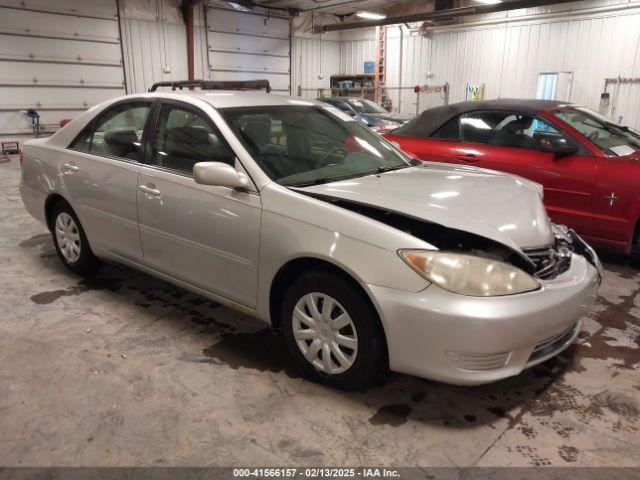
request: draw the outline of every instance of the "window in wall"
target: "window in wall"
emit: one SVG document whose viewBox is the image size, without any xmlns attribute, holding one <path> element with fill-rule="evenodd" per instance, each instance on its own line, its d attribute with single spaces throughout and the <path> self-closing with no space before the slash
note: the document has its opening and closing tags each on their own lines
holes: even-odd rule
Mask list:
<svg viewBox="0 0 640 480">
<path fill-rule="evenodd" d="M 549 72 L 539 74 L 537 92 L 536 98 L 538 99 L 568 101 L 569 103 L 571 96 L 571 89 L 573 77 L 573 72 Z"/>
</svg>

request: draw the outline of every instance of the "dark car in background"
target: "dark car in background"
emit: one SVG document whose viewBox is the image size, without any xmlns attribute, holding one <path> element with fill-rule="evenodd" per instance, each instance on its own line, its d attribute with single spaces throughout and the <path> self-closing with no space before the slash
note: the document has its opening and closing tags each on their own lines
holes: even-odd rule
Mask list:
<svg viewBox="0 0 640 480">
<path fill-rule="evenodd" d="M 397 113 L 390 113 L 381 106 L 369 99 L 358 97 L 331 97 L 329 98 L 319 98 L 318 100 L 331 104 L 349 115 L 357 119 L 380 134 L 397 128 L 411 120 L 411 118 Z"/>
<path fill-rule="evenodd" d="M 592 244 L 640 257 L 640 135 L 627 127 L 616 124 L 593 110 L 578 105 L 546 100 L 519 100 L 499 99 L 487 101 L 471 101 L 437 107 L 425 111 L 411 122 L 385 135 L 388 140 L 395 142 L 407 153 L 418 159 L 470 165 L 512 173 L 540 183 L 544 188 L 544 201 L 549 215 L 554 222 L 569 225 Z"/>
</svg>

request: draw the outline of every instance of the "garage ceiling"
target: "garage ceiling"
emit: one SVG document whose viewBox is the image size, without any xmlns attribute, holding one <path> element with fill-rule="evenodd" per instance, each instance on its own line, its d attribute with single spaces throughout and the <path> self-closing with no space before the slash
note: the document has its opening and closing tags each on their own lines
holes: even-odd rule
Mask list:
<svg viewBox="0 0 640 480">
<path fill-rule="evenodd" d="M 261 6 L 274 8 L 297 9 L 304 11 L 321 11 L 325 13 L 330 13 L 338 15 L 350 15 L 362 10 L 370 10 L 383 7 L 386 9 L 392 6 L 400 4 L 416 3 L 416 2 L 405 0 L 257 0 L 256 3 Z"/>
<path fill-rule="evenodd" d="M 366 10 L 374 11 L 378 10 L 382 10 L 388 13 L 391 10 L 403 10 L 405 14 L 409 11 L 419 11 L 432 10 L 434 1 L 424 0 L 420 2 L 411 0 L 234 0 L 239 4 L 248 6 L 252 4 L 256 6 L 277 9 L 297 9 L 301 11 L 313 11 L 332 14 L 340 16 L 346 16 L 354 14 L 359 11 Z M 483 5 L 476 0 L 454 0 L 454 4 L 458 7 L 468 5 Z M 504 0 L 500 3 L 508 3 L 515 0 Z"/>
</svg>

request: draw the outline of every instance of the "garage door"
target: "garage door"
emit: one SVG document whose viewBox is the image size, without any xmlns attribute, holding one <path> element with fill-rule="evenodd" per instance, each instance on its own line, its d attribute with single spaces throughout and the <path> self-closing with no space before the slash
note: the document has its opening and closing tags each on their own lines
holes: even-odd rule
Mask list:
<svg viewBox="0 0 640 480">
<path fill-rule="evenodd" d="M 253 12 L 245 12 L 223 7 L 222 5 L 207 5 L 207 36 L 210 76 L 211 80 L 241 80 L 268 79 L 274 93 L 289 94 L 290 90 L 290 26 L 288 18 L 261 15 Z"/>
<path fill-rule="evenodd" d="M 56 131 L 62 119 L 75 117 L 81 112 L 101 101 L 124 94 L 124 75 L 121 60 L 116 0 L 55 0 L 0 0 L 0 105 L 0 135 L 27 134 L 31 132 L 31 121 L 23 112 L 31 107 L 39 113 L 45 131 Z"/>
</svg>

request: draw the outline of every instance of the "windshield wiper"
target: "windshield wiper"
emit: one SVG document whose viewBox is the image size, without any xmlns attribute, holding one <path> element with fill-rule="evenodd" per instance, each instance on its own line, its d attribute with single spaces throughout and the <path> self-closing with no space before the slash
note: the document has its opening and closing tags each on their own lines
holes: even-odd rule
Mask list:
<svg viewBox="0 0 640 480">
<path fill-rule="evenodd" d="M 601 128 L 611 133 L 615 134 L 619 136 L 621 132 L 625 133 L 629 133 L 630 131 L 629 127 L 616 124 L 612 122 L 604 122 L 598 123 L 594 121 L 593 123 L 589 122 L 583 122 L 587 125 L 596 128 Z"/>
<path fill-rule="evenodd" d="M 384 173 L 401 169 L 409 167 L 413 165 L 401 165 L 393 167 L 387 166 L 378 166 L 377 169 L 376 173 Z"/>
<path fill-rule="evenodd" d="M 322 184 L 327 183 L 331 181 L 336 181 L 335 179 L 326 177 L 317 177 L 310 181 L 306 182 L 291 184 L 287 186 L 296 187 L 304 187 Z"/>
</svg>

